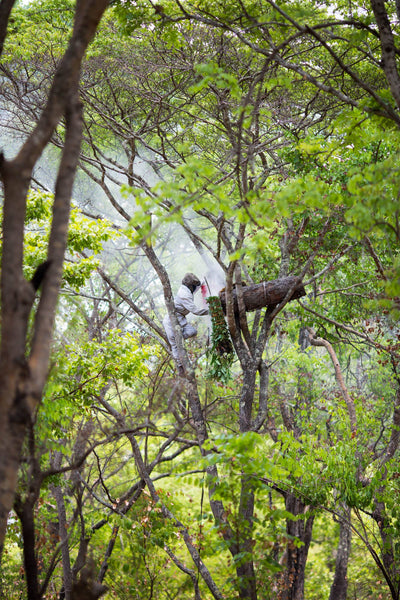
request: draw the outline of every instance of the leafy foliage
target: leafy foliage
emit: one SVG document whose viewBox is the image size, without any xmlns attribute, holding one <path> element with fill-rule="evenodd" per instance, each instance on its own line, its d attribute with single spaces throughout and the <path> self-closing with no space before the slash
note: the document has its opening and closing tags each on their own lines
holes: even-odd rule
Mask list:
<svg viewBox="0 0 400 600">
<path fill-rule="evenodd" d="M 210 368 L 208 372 L 208 377 L 218 380 L 224 383 L 228 383 L 232 376 L 230 370 L 234 359 L 233 348 L 229 333 L 224 316 L 220 299 L 216 296 L 208 296 L 207 301 L 211 318 L 212 327 L 211 336 L 211 346 L 208 352 L 210 363 Z"/>
</svg>

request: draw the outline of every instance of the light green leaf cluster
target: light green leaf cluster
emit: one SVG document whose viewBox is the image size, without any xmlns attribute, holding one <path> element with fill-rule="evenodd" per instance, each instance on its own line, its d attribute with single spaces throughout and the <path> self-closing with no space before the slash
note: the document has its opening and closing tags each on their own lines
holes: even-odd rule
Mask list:
<svg viewBox="0 0 400 600">
<path fill-rule="evenodd" d="M 68 241 L 67 239 L 68 249 L 72 252 L 79 252 L 87 250 L 97 253 L 101 252 L 104 242 L 108 240 L 112 235 L 111 222 L 105 219 L 95 221 L 84 216 L 78 208 L 73 208 L 71 212 L 68 233 Z"/>
<path fill-rule="evenodd" d="M 76 262 L 65 262 L 63 268 L 63 288 L 67 285 L 76 290 L 81 289 L 89 279 L 99 265 L 99 260 L 93 257 L 89 257 L 87 258 L 81 258 Z"/>
<path fill-rule="evenodd" d="M 117 329 L 112 329 L 101 343 L 95 340 L 90 340 L 82 345 L 67 347 L 69 378 L 74 373 L 86 382 L 94 382 L 84 391 L 84 395 L 98 395 L 108 381 L 121 381 L 126 385 L 134 385 L 137 379 L 144 377 L 147 371 L 145 363 L 149 356 L 149 350 L 141 346 L 136 336 L 128 332 L 123 332 Z"/>
<path fill-rule="evenodd" d="M 51 371 L 44 398 L 40 410 L 40 426 L 45 431 L 52 431 L 58 448 L 57 438 L 64 439 L 68 431 L 73 435 L 72 421 L 81 414 L 89 415 L 92 405 L 98 403 L 98 400 L 107 389 L 112 397 L 114 393 L 114 386 L 123 386 L 131 391 L 147 376 L 149 355 L 154 356 L 155 351 L 140 344 L 139 339 L 134 334 L 114 329 L 100 342 L 93 339 L 84 341 L 81 336 L 79 341 L 69 344 L 54 357 L 55 363 Z"/>
<path fill-rule="evenodd" d="M 249 431 L 245 433 L 235 435 L 221 434 L 215 437 L 207 443 L 213 450 L 213 454 L 207 456 L 204 460 L 204 468 L 211 464 L 217 464 L 226 468 L 229 473 L 232 480 L 240 479 L 243 473 L 254 477 L 254 488 L 263 487 L 263 483 L 258 480 L 261 473 L 264 478 L 268 478 L 272 481 L 281 481 L 287 478 L 288 472 L 280 462 L 275 460 L 275 448 L 268 439 L 254 432 Z M 222 483 L 218 480 L 218 490 L 223 489 L 219 487 Z"/>
<path fill-rule="evenodd" d="M 5 51 L 1 59 L 7 64 L 11 64 L 15 67 L 20 59 L 40 60 L 52 62 L 60 58 L 65 48 L 72 29 L 74 13 L 74 3 L 69 0 L 57 1 L 41 0 L 35 1 L 15 9 L 9 22 L 9 34 L 6 39 Z M 34 72 L 32 72 L 32 82 L 34 78 Z"/>
<path fill-rule="evenodd" d="M 201 78 L 199 82 L 190 87 L 189 92 L 195 94 L 209 87 L 211 83 L 221 89 L 228 90 L 232 98 L 236 100 L 240 99 L 241 95 L 241 91 L 238 79 L 234 74 L 227 73 L 225 69 L 214 62 L 207 63 L 204 63 L 196 66 L 196 71 Z"/>
</svg>

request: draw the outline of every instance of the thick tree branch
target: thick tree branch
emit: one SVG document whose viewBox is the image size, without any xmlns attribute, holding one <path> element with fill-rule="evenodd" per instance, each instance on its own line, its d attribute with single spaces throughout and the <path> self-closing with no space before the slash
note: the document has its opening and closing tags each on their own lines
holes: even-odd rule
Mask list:
<svg viewBox="0 0 400 600">
<path fill-rule="evenodd" d="M 1 0 L 0 5 L 0 57 L 1 57 L 7 32 L 7 28 L 11 12 L 16 0 Z"/>
<path fill-rule="evenodd" d="M 382 64 L 389 86 L 398 108 L 400 108 L 400 79 L 397 67 L 396 54 L 396 48 L 393 33 L 386 9 L 384 0 L 370 0 L 372 9 L 374 13 L 375 19 L 378 26 L 381 44 Z"/>
</svg>

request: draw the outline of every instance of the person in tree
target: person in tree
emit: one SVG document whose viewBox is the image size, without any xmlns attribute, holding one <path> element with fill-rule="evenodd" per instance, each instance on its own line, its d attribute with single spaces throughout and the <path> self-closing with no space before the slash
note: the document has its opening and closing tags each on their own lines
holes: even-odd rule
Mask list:
<svg viewBox="0 0 400 600">
<path fill-rule="evenodd" d="M 197 329 L 187 321 L 186 316 L 190 313 L 200 316 L 204 316 L 208 314 L 208 308 L 202 308 L 196 305 L 194 301 L 194 294 L 201 288 L 201 283 L 197 276 L 192 273 L 186 273 L 182 280 L 182 284 L 179 289 L 174 299 L 174 304 L 178 322 L 182 330 L 183 338 L 188 339 L 197 335 Z M 168 314 L 163 320 L 163 324 L 170 344 L 173 357 L 177 365 L 179 374 L 183 375 L 183 367 L 176 343 L 174 331 Z"/>
</svg>

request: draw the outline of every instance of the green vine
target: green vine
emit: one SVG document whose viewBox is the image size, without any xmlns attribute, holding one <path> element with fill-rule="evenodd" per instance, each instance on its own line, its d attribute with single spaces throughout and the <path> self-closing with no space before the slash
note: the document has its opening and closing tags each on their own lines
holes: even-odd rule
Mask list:
<svg viewBox="0 0 400 600">
<path fill-rule="evenodd" d="M 214 379 L 226 383 L 231 379 L 231 368 L 234 358 L 234 351 L 224 316 L 220 299 L 218 296 L 209 296 L 207 301 L 211 318 L 212 327 L 211 338 L 211 345 L 208 351 L 208 356 L 210 361 L 209 368 L 207 375 L 207 379 Z"/>
</svg>

